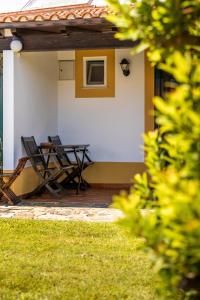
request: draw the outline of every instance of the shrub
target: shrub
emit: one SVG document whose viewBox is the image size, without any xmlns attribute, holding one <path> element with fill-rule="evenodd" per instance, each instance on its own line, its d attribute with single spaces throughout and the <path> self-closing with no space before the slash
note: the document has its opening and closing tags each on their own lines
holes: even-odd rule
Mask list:
<svg viewBox="0 0 200 300">
<path fill-rule="evenodd" d="M 156 112 L 156 121 L 159 129 L 144 135 L 144 146 L 146 154 L 145 162 L 147 167 L 147 172 L 141 175 L 135 175 L 134 184 L 129 194 L 122 194 L 114 198 L 115 206 L 121 209 L 126 214 L 123 223 L 130 227 L 134 235 L 144 238 L 144 248 L 150 255 L 155 267 L 162 279 L 163 286 L 159 288 L 160 299 L 200 299 L 200 153 L 200 63 L 199 59 L 200 49 L 199 45 L 200 29 L 200 1 L 144 0 L 132 1 L 133 6 L 129 4 L 120 5 L 117 0 L 109 0 L 116 14 L 109 17 L 119 28 L 118 37 L 125 39 L 140 40 L 139 44 L 134 51 L 138 52 L 147 48 L 149 60 L 159 68 L 171 74 L 177 82 L 177 87 L 171 92 L 166 95 L 166 100 L 155 96 L 154 101 Z"/>
</svg>

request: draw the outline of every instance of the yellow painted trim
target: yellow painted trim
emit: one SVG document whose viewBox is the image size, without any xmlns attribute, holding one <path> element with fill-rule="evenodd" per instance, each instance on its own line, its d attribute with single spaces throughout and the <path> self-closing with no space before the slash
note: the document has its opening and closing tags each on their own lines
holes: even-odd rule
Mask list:
<svg viewBox="0 0 200 300">
<path fill-rule="evenodd" d="M 127 163 L 121 162 L 98 162 L 93 165 L 84 171 L 84 177 L 87 181 L 91 183 L 106 184 L 131 184 L 134 174 L 141 173 L 145 171 L 145 167 L 144 163 L 128 162 Z M 18 195 L 24 194 L 30 192 L 38 185 L 39 181 L 32 167 L 26 167 L 23 171 L 12 186 L 13 191 Z"/>
<path fill-rule="evenodd" d="M 146 51 L 145 53 L 145 96 L 145 133 L 149 131 L 155 130 L 154 129 L 154 118 L 153 114 L 154 108 L 153 102 L 154 92 L 154 67 L 152 67 L 147 57 Z"/>
<path fill-rule="evenodd" d="M 145 171 L 145 167 L 144 163 L 136 162 L 97 162 L 92 166 L 86 169 L 84 173 L 84 177 L 91 183 L 115 184 L 124 184 L 131 183 L 134 175 L 138 173 L 141 173 Z"/>
<path fill-rule="evenodd" d="M 94 98 L 115 97 L 115 50 L 113 49 L 103 49 L 101 50 L 76 50 L 75 53 L 75 97 L 78 98 Z M 95 88 L 87 88 L 83 87 L 83 57 L 93 57 L 100 56 L 106 56 L 107 58 L 107 87 Z"/>
<path fill-rule="evenodd" d="M 12 186 L 13 191 L 18 195 L 24 194 L 30 192 L 36 188 L 39 183 L 39 179 L 32 167 L 28 167 L 24 169 L 20 175 L 16 180 Z"/>
</svg>

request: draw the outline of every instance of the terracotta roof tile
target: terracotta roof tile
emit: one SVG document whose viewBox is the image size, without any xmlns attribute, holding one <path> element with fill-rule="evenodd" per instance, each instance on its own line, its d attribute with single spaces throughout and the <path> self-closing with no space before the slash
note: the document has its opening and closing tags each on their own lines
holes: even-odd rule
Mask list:
<svg viewBox="0 0 200 300">
<path fill-rule="evenodd" d="M 75 5 L 58 7 L 50 8 L 37 9 L 10 13 L 1 13 L 0 16 L 0 23 L 24 22 L 37 21 L 63 20 L 73 19 L 94 18 L 102 18 L 106 16 L 107 14 L 111 12 L 111 9 L 107 6 L 102 6 L 102 7 L 91 5 L 85 4 L 81 4 L 83 5 Z"/>
</svg>

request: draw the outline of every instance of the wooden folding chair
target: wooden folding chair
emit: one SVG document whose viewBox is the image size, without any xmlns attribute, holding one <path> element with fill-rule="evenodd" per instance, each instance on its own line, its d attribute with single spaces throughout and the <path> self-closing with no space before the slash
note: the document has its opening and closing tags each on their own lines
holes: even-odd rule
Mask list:
<svg viewBox="0 0 200 300">
<path fill-rule="evenodd" d="M 30 158 L 26 157 L 24 157 L 20 159 L 16 168 L 13 173 L 3 173 L 3 171 L 1 172 L 0 177 L 0 198 L 4 197 L 8 203 L 14 205 L 18 204 L 21 200 L 10 188 L 11 186 L 15 181 L 21 173 L 25 166 L 27 161 Z M 4 178 L 8 178 L 7 179 L 5 182 Z"/>
<path fill-rule="evenodd" d="M 49 136 L 48 139 L 51 143 L 55 145 L 55 150 L 57 153 L 57 159 L 59 162 L 61 166 L 70 165 L 74 166 L 73 167 L 73 171 L 69 175 L 64 182 L 65 184 L 72 183 L 78 184 L 77 189 L 81 188 L 86 189 L 84 188 L 90 187 L 89 183 L 83 178 L 82 173 L 86 168 L 90 166 L 94 163 L 89 156 L 88 149 L 88 148 L 83 145 L 71 145 L 71 150 L 69 144 L 67 150 L 65 147 L 62 143 L 60 138 L 57 134 L 56 136 Z M 71 154 L 73 154 L 73 161 L 70 157 Z M 79 155 L 80 153 L 81 157 Z"/>
<path fill-rule="evenodd" d="M 60 197 L 60 193 L 64 191 L 63 187 L 58 182 L 59 178 L 60 178 L 65 174 L 67 170 L 72 168 L 72 166 L 61 167 L 61 165 L 59 168 L 54 166 L 50 167 L 47 163 L 45 159 L 46 155 L 55 157 L 56 153 L 42 153 L 36 143 L 35 139 L 32 135 L 31 137 L 21 137 L 22 142 L 26 152 L 29 157 L 33 168 L 38 177 L 39 177 L 40 181 L 39 185 L 31 193 L 27 194 L 27 197 L 33 196 L 42 192 L 45 188 L 52 194 L 56 197 Z"/>
</svg>

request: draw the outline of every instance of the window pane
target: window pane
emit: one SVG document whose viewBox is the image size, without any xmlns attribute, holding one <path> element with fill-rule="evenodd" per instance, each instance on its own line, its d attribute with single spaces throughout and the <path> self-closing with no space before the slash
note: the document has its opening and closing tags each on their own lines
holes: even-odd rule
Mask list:
<svg viewBox="0 0 200 300">
<path fill-rule="evenodd" d="M 87 75 L 86 80 L 87 78 L 86 84 L 89 85 L 103 85 L 105 84 L 104 79 L 104 60 L 100 60 L 96 61 L 87 61 L 86 64 Z"/>
</svg>

